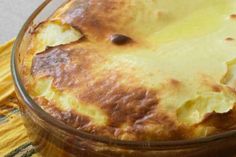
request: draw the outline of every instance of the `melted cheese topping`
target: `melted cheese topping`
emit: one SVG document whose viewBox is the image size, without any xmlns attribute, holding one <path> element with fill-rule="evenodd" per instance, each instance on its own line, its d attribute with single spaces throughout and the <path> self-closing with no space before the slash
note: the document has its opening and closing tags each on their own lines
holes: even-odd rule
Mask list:
<svg viewBox="0 0 236 157">
<path fill-rule="evenodd" d="M 228 130 L 235 126 L 236 119 L 232 120 L 236 98 L 235 92 L 236 84 L 235 76 L 236 40 L 236 20 L 234 15 L 236 6 L 235 0 L 197 0 L 193 1 L 173 0 L 135 0 L 108 0 L 91 1 L 81 0 L 72 0 L 57 10 L 49 20 L 38 26 L 32 36 L 32 41 L 29 51 L 24 63 L 28 72 L 25 77 L 25 83 L 31 95 L 44 109 L 55 117 L 74 127 L 97 134 L 125 140 L 161 140 L 191 138 L 205 136 Z M 109 40 L 113 34 L 121 34 L 128 37 L 132 41 L 123 45 L 116 45 Z M 224 115 L 229 118 L 223 122 L 218 117 Z M 221 128 L 217 123 L 229 123 Z M 85 39 L 81 41 L 82 33 Z M 49 45 L 52 48 L 46 49 Z"/>
</svg>

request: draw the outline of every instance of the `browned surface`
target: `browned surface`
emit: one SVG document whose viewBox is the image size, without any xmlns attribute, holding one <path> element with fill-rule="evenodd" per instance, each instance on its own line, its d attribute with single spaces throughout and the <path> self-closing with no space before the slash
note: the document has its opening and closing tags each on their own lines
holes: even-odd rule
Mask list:
<svg viewBox="0 0 236 157">
<path fill-rule="evenodd" d="M 109 33 L 114 32 L 116 32 L 121 25 L 117 25 L 118 21 L 120 22 L 121 21 L 123 17 L 121 15 L 121 9 L 125 7 L 125 2 L 122 0 L 102 0 L 98 2 L 95 0 L 89 0 L 91 1 L 83 0 L 78 0 L 76 1 L 74 0 L 70 2 L 71 4 L 71 8 L 66 11 L 63 15 L 63 16 L 62 20 L 67 23 L 71 24 L 74 27 L 82 31 L 89 38 L 93 38 L 97 40 L 100 40 L 106 38 Z M 124 25 L 127 21 L 124 21 Z"/>
<path fill-rule="evenodd" d="M 73 112 L 74 111 L 63 111 L 56 107 L 56 105 L 51 102 L 48 101 L 42 97 L 36 99 L 35 100 L 37 103 L 42 105 L 42 107 L 45 107 L 47 112 L 55 118 L 59 120 L 76 128 L 80 128 L 83 127 L 89 123 L 89 117 L 83 116 Z"/>
<path fill-rule="evenodd" d="M 235 122 L 236 124 L 235 118 L 236 120 L 235 113 L 235 106 L 234 109 L 226 113 L 221 113 L 223 114 L 213 112 L 207 115 L 206 116 L 203 121 L 199 124 L 197 125 L 206 126 L 209 128 L 215 128 L 214 133 L 212 133 L 210 134 L 222 133 L 226 131 L 233 130 L 236 128 Z M 229 120 L 230 118 L 230 122 Z"/>
<path fill-rule="evenodd" d="M 99 134 L 107 134 L 121 138 L 124 136 L 128 139 L 140 139 L 154 138 L 160 138 L 160 133 L 162 138 L 173 138 L 177 139 L 182 137 L 180 129 L 170 117 L 163 112 L 156 112 L 160 100 L 158 98 L 158 91 L 140 86 L 134 86 L 124 85 L 120 83 L 123 76 L 117 71 L 105 71 L 103 77 L 98 79 L 93 75 L 94 67 L 98 66 L 99 62 L 106 59 L 99 54 L 95 55 L 92 52 L 97 51 L 90 46 L 89 48 L 83 48 L 85 44 L 81 43 L 78 47 L 74 43 L 64 46 L 58 46 L 54 48 L 49 48 L 45 51 L 36 55 L 33 60 L 32 73 L 36 78 L 43 77 L 53 77 L 53 86 L 58 89 L 65 91 L 69 89 L 75 92 L 79 101 L 88 104 L 97 106 L 104 111 L 108 118 L 107 126 L 103 127 L 95 127 L 90 122 L 89 117 L 85 117 L 76 112 L 70 111 L 65 112 L 56 107 L 53 102 L 49 102 L 42 98 L 37 99 L 37 102 L 43 106 L 51 115 L 60 120 L 77 128 L 82 128 L 88 131 Z M 172 79 L 169 83 L 173 86 L 178 87 L 181 83 L 177 80 Z M 133 83 L 138 82 L 132 76 L 128 76 Z M 147 123 L 155 126 L 155 130 L 150 126 L 144 127 Z M 127 129 L 122 129 L 122 125 L 127 125 Z M 128 138 L 123 134 L 128 134 Z"/>
<path fill-rule="evenodd" d="M 203 122 L 195 125 L 186 125 L 177 120 L 175 110 L 171 106 L 177 106 L 174 99 L 166 103 L 170 108 L 164 109 L 162 102 L 167 97 L 177 97 L 179 93 L 185 91 L 186 86 L 185 82 L 174 77 L 165 78 L 160 86 L 153 88 L 142 82 L 142 78 L 135 75 L 138 70 L 132 67 L 129 63 L 114 65 L 109 70 L 109 64 L 112 64 L 110 56 L 115 56 L 120 53 L 135 54 L 140 48 L 147 49 L 151 47 L 149 43 L 145 43 L 145 38 L 146 30 L 140 31 L 128 24 L 130 20 L 135 21 L 136 12 L 132 15 L 136 8 L 122 0 L 100 0 L 99 2 L 94 0 L 72 0 L 64 6 L 68 5 L 66 9 L 60 8 L 49 20 L 67 24 L 67 26 L 71 26 L 80 31 L 83 36 L 83 40 L 79 40 L 75 42 L 48 48 L 44 51 L 34 55 L 32 63 L 31 72 L 34 80 L 33 85 L 37 83 L 36 79 L 52 79 L 52 89 L 63 93 L 70 94 L 78 100 L 78 105 L 90 106 L 94 107 L 107 117 L 104 125 L 99 125 L 93 122 L 93 117 L 84 115 L 76 108 L 65 111 L 59 107 L 61 105 L 52 100 L 48 101 L 42 95 L 34 99 L 51 115 L 61 121 L 76 128 L 95 134 L 106 136 L 123 140 L 160 140 L 193 138 L 198 127 L 204 126 L 213 128 L 211 133 L 222 132 L 230 128 L 234 127 L 234 122 L 229 124 L 225 127 L 221 128 L 217 121 L 220 121 L 220 114 L 209 113 L 206 117 Z M 214 80 L 204 80 L 203 86 L 208 90 L 215 93 L 219 93 L 224 92 L 224 87 L 215 83 Z M 231 112 L 224 114 L 226 119 L 230 119 Z M 40 23 L 39 26 L 35 27 L 32 36 L 38 33 L 36 28 L 40 28 Z M 225 41 L 231 41 L 235 38 L 227 37 Z M 162 12 L 157 12 L 158 16 L 164 16 Z M 34 88 L 27 84 L 29 90 Z M 150 79 L 153 74 L 149 73 Z M 32 52 L 34 49 L 34 45 L 32 45 Z M 198 133 L 205 137 L 205 134 Z M 148 51 L 145 53 L 153 53 Z"/>
</svg>

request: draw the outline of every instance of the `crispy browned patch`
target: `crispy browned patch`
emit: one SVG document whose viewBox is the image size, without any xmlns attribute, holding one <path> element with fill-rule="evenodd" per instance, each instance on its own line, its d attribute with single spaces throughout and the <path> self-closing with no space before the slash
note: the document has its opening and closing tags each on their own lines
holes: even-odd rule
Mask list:
<svg viewBox="0 0 236 157">
<path fill-rule="evenodd" d="M 86 102 L 93 104 L 98 105 L 107 112 L 110 118 L 110 125 L 116 127 L 117 127 L 126 122 L 126 123 L 133 124 L 137 121 L 153 113 L 155 110 L 159 102 L 158 97 L 156 91 L 142 87 L 132 87 L 121 85 L 119 82 L 119 78 L 112 79 L 108 75 L 107 79 L 104 79 L 97 82 L 94 85 L 90 86 L 86 89 L 79 95 L 79 99 Z"/>
<path fill-rule="evenodd" d="M 72 77 L 73 79 L 73 75 L 72 75 L 75 70 L 76 69 L 72 67 L 74 66 L 67 67 L 71 61 L 69 55 L 70 54 L 60 47 L 55 47 L 57 48 L 49 48 L 45 51 L 36 55 L 33 60 L 32 69 L 31 69 L 33 76 L 42 77 L 46 76 L 50 76 L 55 78 L 53 82 L 58 87 L 62 84 L 66 85 L 67 86 L 73 85 L 73 83 L 71 80 Z"/>
<path fill-rule="evenodd" d="M 233 108 L 233 109 L 226 113 L 217 113 L 213 112 L 206 115 L 204 119 L 200 124 L 201 125 L 211 126 L 215 128 L 219 132 L 223 132 L 229 130 L 236 129 L 236 107 Z"/>
<path fill-rule="evenodd" d="M 64 90 L 73 89 L 78 93 L 78 99 L 82 102 L 98 106 L 106 112 L 109 116 L 109 126 L 114 127 L 118 127 L 125 123 L 132 125 L 139 120 L 154 113 L 159 103 L 159 99 L 156 91 L 152 89 L 148 89 L 142 86 L 136 85 L 133 86 L 121 84 L 120 81 L 123 77 L 116 71 L 107 71 L 104 75 L 100 74 L 101 78 L 94 76 L 93 72 L 96 68 L 96 62 L 105 61 L 96 55 L 98 54 L 93 53 L 94 49 L 90 48 L 84 49 L 83 46 L 77 46 L 75 49 L 73 43 L 66 46 L 59 46 L 52 48 L 48 48 L 46 51 L 36 55 L 33 62 L 32 71 L 34 77 L 53 77 L 53 85 L 58 89 Z M 133 75 L 128 78 L 132 80 Z"/>
<path fill-rule="evenodd" d="M 45 111 L 55 118 L 63 122 L 64 123 L 69 125 L 75 128 L 79 128 L 87 126 L 88 127 L 90 120 L 90 118 L 83 115 L 78 114 L 80 113 L 75 113 L 73 110 L 63 111 L 56 106 L 52 101 L 49 101 L 42 97 L 38 97 L 34 99 L 38 104 L 40 104 Z"/>
<path fill-rule="evenodd" d="M 137 122 L 132 129 L 132 132 L 136 132 L 138 140 L 139 139 L 148 139 L 150 140 L 155 139 L 162 140 L 169 139 L 174 140 L 181 139 L 185 137 L 188 129 L 183 127 L 183 126 L 178 125 L 175 120 L 174 120 L 169 116 L 165 113 L 157 111 L 159 112 L 156 114 L 151 115 L 147 115 L 144 119 Z"/>
<path fill-rule="evenodd" d="M 116 138 L 121 138 L 125 136 L 129 136 L 129 139 L 147 139 L 145 136 L 152 138 L 160 139 L 160 134 L 164 139 L 173 138 L 180 138 L 182 134 L 175 122 L 175 120 L 168 117 L 165 113 L 157 112 L 160 99 L 158 95 L 158 91 L 141 86 L 138 84 L 122 84 L 120 80 L 124 79 L 122 74 L 115 70 L 105 72 L 97 77 L 92 74 L 96 67 L 98 62 L 104 62 L 105 60 L 93 52 L 99 53 L 91 47 L 84 49 L 82 45 L 76 46 L 72 44 L 64 46 L 58 46 L 53 48 L 49 48 L 45 51 L 35 56 L 32 68 L 33 77 L 53 77 L 53 86 L 61 90 L 68 90 L 72 89 L 77 95 L 78 100 L 86 104 L 95 105 L 102 109 L 109 117 L 107 126 L 99 127 L 89 122 L 74 111 L 65 112 L 61 111 L 51 104 L 42 101 L 37 103 L 42 105 L 46 105 L 47 111 L 56 118 L 65 122 L 65 123 L 92 133 L 95 133 L 99 135 L 112 136 Z M 135 82 L 135 78 L 132 76 L 125 76 L 128 82 Z M 180 83 L 178 80 L 172 80 L 171 83 L 177 87 Z M 155 131 L 151 130 L 153 124 L 155 126 L 161 127 Z M 128 128 L 123 129 L 122 126 L 127 124 Z M 150 126 L 148 127 L 141 127 L 145 125 Z M 74 121 L 75 117 L 79 120 Z M 135 137 L 131 137 L 132 134 Z"/>
<path fill-rule="evenodd" d="M 125 9 L 125 7 L 126 3 L 122 0 L 100 0 L 99 2 L 95 0 L 88 0 L 90 1 L 84 0 L 76 0 L 69 2 L 71 3 L 70 8 L 63 13 L 61 17 L 62 21 L 63 21 L 71 25 L 75 28 L 78 29 L 84 33 L 88 38 L 93 39 L 105 39 L 114 33 L 119 33 L 121 27 L 125 27 L 125 23 L 127 23 L 129 19 L 124 19 L 124 16 L 120 16 L 125 12 L 121 11 Z"/>
<path fill-rule="evenodd" d="M 81 114 L 73 110 L 63 111 L 62 109 L 58 108 L 56 104 L 52 101 L 49 101 L 47 100 L 43 97 L 37 97 L 33 99 L 37 102 L 36 103 L 40 104 L 43 109 L 49 114 L 53 117 L 62 122 L 74 128 L 82 130 L 93 134 L 105 136 L 109 137 L 113 136 L 116 128 L 114 128 L 107 126 L 96 126 L 96 124 L 91 123 L 91 118 L 87 116 Z"/>
<path fill-rule="evenodd" d="M 95 63 L 100 60 L 100 57 L 96 54 L 92 52 L 97 50 L 87 48 L 87 49 L 83 48 L 82 46 L 78 48 L 73 48 L 77 44 L 72 44 L 74 43 L 63 46 L 58 46 L 53 48 L 49 48 L 43 52 L 36 55 L 33 60 L 32 68 L 32 72 L 33 76 L 38 77 L 52 77 L 54 78 L 53 82 L 54 86 L 55 86 L 60 89 L 70 87 L 75 87 L 81 84 L 87 80 L 87 79 L 92 77 L 88 72 L 92 70 L 91 66 Z"/>
<path fill-rule="evenodd" d="M 60 72 L 64 67 L 64 66 L 70 62 L 69 54 L 61 48 L 59 47 L 55 48 L 48 48 L 43 52 L 36 55 L 33 60 L 32 70 L 32 74 L 35 75 L 39 75 L 54 76 L 58 76 Z"/>
<path fill-rule="evenodd" d="M 164 112 L 156 115 L 155 113 L 146 115 L 141 119 L 132 124 L 130 123 L 124 123 L 129 125 L 125 128 L 119 127 L 112 125 L 98 126 L 92 123 L 90 118 L 79 113 L 73 110 L 64 111 L 56 106 L 53 101 L 49 101 L 42 97 L 38 97 L 34 99 L 38 104 L 40 104 L 45 111 L 55 118 L 68 125 L 78 129 L 98 135 L 121 139 L 125 138 L 125 140 L 150 140 L 157 139 L 161 140 L 172 139 L 182 139 L 186 134 L 186 128 L 182 128 L 181 126 L 177 126 L 175 122 L 168 116 Z M 126 111 L 127 114 L 132 114 L 132 110 L 131 112 Z M 120 118 L 121 118 L 125 115 L 122 114 Z"/>
<path fill-rule="evenodd" d="M 128 82 L 121 84 L 123 77 L 117 70 L 103 72 L 102 70 L 98 69 L 99 75 L 94 75 L 97 66 L 103 64 L 105 59 L 99 54 L 99 49 L 93 45 L 85 44 L 77 45 L 69 44 L 46 49 L 45 51 L 36 55 L 33 60 L 32 71 L 33 76 L 38 78 L 43 77 L 53 77 L 53 86 L 57 89 L 70 91 L 70 89 L 80 102 L 90 105 L 95 105 L 103 110 L 109 117 L 107 126 L 97 126 L 90 121 L 90 118 L 82 115 L 77 111 L 72 110 L 68 111 L 63 111 L 50 101 L 50 102 L 43 98 L 35 98 L 36 102 L 41 105 L 46 111 L 54 117 L 73 127 L 99 135 L 103 135 L 121 139 L 121 136 L 126 136 L 126 139 L 153 140 L 158 139 L 183 139 L 187 135 L 191 135 L 191 133 L 187 133 L 188 129 L 180 126 L 174 117 L 172 117 L 165 112 L 159 111 L 159 104 L 161 100 L 157 90 L 151 89 L 136 83 L 129 80 L 124 80 Z M 111 41 L 117 45 L 123 45 L 135 41 L 129 34 L 121 30 L 130 19 L 135 17 L 124 16 L 125 0 L 100 0 L 99 2 L 95 0 L 70 0 L 71 7 L 62 14 L 61 21 L 67 23 L 83 32 L 89 41 L 91 39 L 99 41 L 101 38 L 106 40 L 110 37 L 115 37 Z M 208 115 L 201 124 L 208 126 L 213 126 L 221 130 L 235 128 L 235 121 L 222 125 L 221 121 L 230 121 L 229 119 L 236 119 L 234 111 L 224 114 L 219 114 L 213 113 Z M 167 86 L 163 87 L 167 90 L 175 90 L 180 88 L 181 82 L 175 79 L 167 80 Z M 218 85 L 213 85 L 205 80 L 205 82 L 214 92 L 222 92 L 222 87 Z M 157 12 L 158 18 L 163 16 L 163 12 Z M 231 41 L 235 39 L 229 37 L 224 40 Z M 232 14 L 230 17 L 235 20 L 236 15 Z M 125 78 L 133 79 L 132 74 Z"/>
</svg>

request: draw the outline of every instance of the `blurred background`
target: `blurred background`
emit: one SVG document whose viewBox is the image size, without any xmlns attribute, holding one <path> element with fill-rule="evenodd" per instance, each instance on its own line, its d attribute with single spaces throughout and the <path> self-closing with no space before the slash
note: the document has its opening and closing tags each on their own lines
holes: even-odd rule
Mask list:
<svg viewBox="0 0 236 157">
<path fill-rule="evenodd" d="M 16 36 L 19 31 L 21 27 L 24 23 L 25 21 L 37 7 L 39 5 L 44 1 L 42 0 L 0 0 L 0 44 L 1 44 L 11 39 Z"/>
</svg>

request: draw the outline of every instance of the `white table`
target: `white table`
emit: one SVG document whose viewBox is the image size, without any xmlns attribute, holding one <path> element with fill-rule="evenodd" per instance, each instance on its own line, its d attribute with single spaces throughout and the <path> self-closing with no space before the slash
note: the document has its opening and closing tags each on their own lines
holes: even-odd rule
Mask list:
<svg viewBox="0 0 236 157">
<path fill-rule="evenodd" d="M 25 21 L 37 7 L 39 5 L 44 1 L 42 0 L 0 0 L 0 44 L 16 36 L 21 28 Z"/>
</svg>

